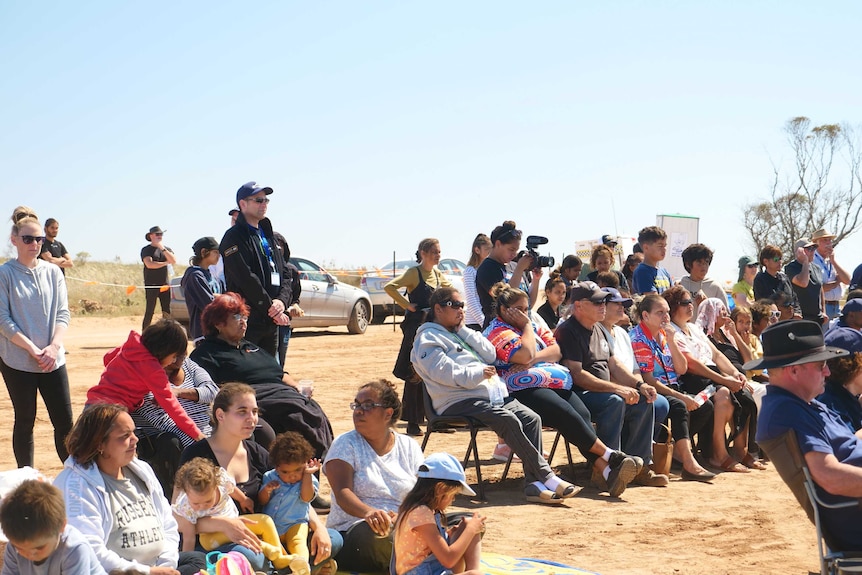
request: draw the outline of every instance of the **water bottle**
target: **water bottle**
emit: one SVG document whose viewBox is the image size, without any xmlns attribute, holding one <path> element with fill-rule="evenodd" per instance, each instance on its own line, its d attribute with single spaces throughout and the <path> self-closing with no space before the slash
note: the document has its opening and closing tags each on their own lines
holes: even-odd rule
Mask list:
<svg viewBox="0 0 862 575">
<path fill-rule="evenodd" d="M 496 375 L 488 379 L 489 395 L 489 400 L 493 408 L 494 407 L 502 407 L 507 393 L 505 386 L 501 379 Z"/>
<path fill-rule="evenodd" d="M 711 383 L 699 393 L 694 397 L 695 402 L 700 406 L 702 405 L 712 397 L 716 391 L 716 386 Z"/>
</svg>

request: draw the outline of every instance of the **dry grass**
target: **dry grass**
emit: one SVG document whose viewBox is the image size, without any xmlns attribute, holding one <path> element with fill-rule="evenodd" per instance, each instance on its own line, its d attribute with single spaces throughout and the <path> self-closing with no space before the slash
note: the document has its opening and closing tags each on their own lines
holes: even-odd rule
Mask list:
<svg viewBox="0 0 862 575">
<path fill-rule="evenodd" d="M 74 268 L 67 270 L 68 302 L 73 315 L 80 315 L 104 317 L 116 317 L 134 315 L 143 315 L 145 307 L 145 299 L 143 285 L 143 264 L 127 264 L 112 262 L 96 262 L 88 261 L 83 263 L 77 261 Z M 340 270 L 334 274 L 340 281 L 358 287 L 362 271 Z M 175 277 L 181 277 L 187 266 L 178 264 L 174 266 Z M 137 286 L 129 293 L 129 286 Z M 3 258 L 0 263 L 6 262 Z"/>
</svg>

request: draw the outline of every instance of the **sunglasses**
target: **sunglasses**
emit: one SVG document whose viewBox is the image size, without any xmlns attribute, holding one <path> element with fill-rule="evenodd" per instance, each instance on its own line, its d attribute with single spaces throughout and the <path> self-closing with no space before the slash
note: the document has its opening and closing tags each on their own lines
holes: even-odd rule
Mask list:
<svg viewBox="0 0 862 575">
<path fill-rule="evenodd" d="M 152 235 L 159 237 L 161 237 L 165 234 L 161 233 L 153 233 Z"/>
<path fill-rule="evenodd" d="M 781 262 L 781 256 L 776 256 L 772 258 L 771 257 L 771 261 L 776 262 Z"/>
<path fill-rule="evenodd" d="M 384 404 L 372 402 L 370 401 L 360 403 L 356 402 L 351 402 L 349 405 L 351 411 L 355 411 L 360 408 L 363 412 L 368 412 L 377 407 L 384 407 Z"/>
<path fill-rule="evenodd" d="M 772 311 L 770 312 L 770 316 L 772 319 L 776 319 L 780 318 L 781 313 L 778 311 Z"/>
<path fill-rule="evenodd" d="M 816 250 L 816 246 L 806 246 L 808 247 L 804 247 L 805 251 L 812 251 Z"/>
<path fill-rule="evenodd" d="M 679 305 L 682 306 L 692 305 L 693 304 L 693 300 L 689 299 L 687 300 L 681 301 Z"/>
<path fill-rule="evenodd" d="M 465 302 L 459 301 L 448 300 L 440 303 L 441 306 L 450 307 L 457 309 L 463 309 L 465 306 Z"/>
<path fill-rule="evenodd" d="M 18 237 L 20 237 L 24 244 L 30 245 L 35 242 L 38 243 L 43 243 L 47 237 L 43 236 L 22 235 Z"/>
<path fill-rule="evenodd" d="M 253 202 L 259 204 L 267 204 L 271 201 L 270 200 L 269 198 L 250 198 L 245 201 L 248 201 Z"/>
<path fill-rule="evenodd" d="M 757 268 L 758 266 L 758 264 L 756 263 L 750 263 L 752 264 L 747 264 L 747 266 L 745 267 L 752 268 Z"/>
<path fill-rule="evenodd" d="M 522 236 L 522 231 L 515 229 L 510 229 L 505 232 L 498 237 L 497 240 L 503 242 L 505 238 L 510 237 L 515 240 L 520 240 Z"/>
</svg>

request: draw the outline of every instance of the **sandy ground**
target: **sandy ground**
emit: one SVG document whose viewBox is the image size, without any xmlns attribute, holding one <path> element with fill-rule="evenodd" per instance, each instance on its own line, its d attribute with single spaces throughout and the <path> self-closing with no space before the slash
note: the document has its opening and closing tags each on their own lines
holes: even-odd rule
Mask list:
<svg viewBox="0 0 862 575">
<path fill-rule="evenodd" d="M 484 476 L 492 482 L 487 489 L 488 502 L 456 500 L 456 508 L 479 511 L 488 517 L 485 549 L 518 557 L 534 557 L 557 561 L 601 573 L 676 574 L 806 573 L 819 571 L 813 527 L 773 469 L 744 474 L 722 473 L 711 485 L 673 479 L 667 488 L 630 487 L 620 499 L 611 499 L 588 486 L 589 474 L 582 457 L 575 450 L 575 470 L 562 466 L 566 458 L 561 448 L 553 461 L 560 474 L 586 488 L 562 507 L 545 507 L 523 502 L 523 474 L 519 464 L 514 464 L 505 483 L 499 481 L 504 466 L 490 460 L 495 438 L 492 433 L 482 433 L 480 446 Z M 288 355 L 288 369 L 298 378 L 315 380 L 315 396 L 331 419 L 336 435 L 352 428 L 349 406 L 359 384 L 373 378 L 389 377 L 400 340 L 400 331 L 388 325 L 370 327 L 364 336 L 350 336 L 345 329 L 296 331 Z M 68 360 L 74 414 L 80 414 L 88 387 L 96 382 L 102 370 L 102 355 L 126 339 L 131 329 L 139 329 L 140 317 L 124 318 L 75 318 L 67 338 Z M 62 468 L 53 448 L 50 422 L 40 401 L 36 432 L 36 465 L 42 472 L 53 477 Z M 0 469 L 15 468 L 11 445 L 13 412 L 4 386 L 0 431 L 5 446 L 0 451 Z M 461 458 L 466 450 L 468 435 L 460 434 L 433 434 L 426 452 L 449 451 Z M 544 437 L 547 450 L 554 437 L 549 431 Z M 468 469 L 468 480 L 475 480 L 475 473 Z"/>
</svg>

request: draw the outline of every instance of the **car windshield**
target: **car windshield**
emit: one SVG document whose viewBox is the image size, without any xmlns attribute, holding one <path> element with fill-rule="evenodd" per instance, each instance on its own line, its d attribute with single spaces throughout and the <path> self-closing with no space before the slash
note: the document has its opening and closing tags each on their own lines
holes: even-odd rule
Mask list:
<svg viewBox="0 0 862 575">
<path fill-rule="evenodd" d="M 467 265 L 457 259 L 447 258 L 441 260 L 437 266 L 439 270 L 447 274 L 461 275 Z M 385 274 L 392 274 L 393 270 L 400 273 L 409 268 L 418 265 L 414 260 L 400 260 L 393 263 L 389 262 L 375 269 Z"/>
</svg>

